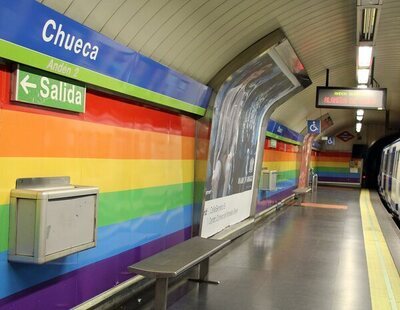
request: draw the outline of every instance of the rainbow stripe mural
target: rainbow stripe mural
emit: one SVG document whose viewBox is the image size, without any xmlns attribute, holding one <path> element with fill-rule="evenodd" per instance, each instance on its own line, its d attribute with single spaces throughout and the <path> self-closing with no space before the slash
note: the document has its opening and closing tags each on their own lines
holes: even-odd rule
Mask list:
<svg viewBox="0 0 400 310">
<path fill-rule="evenodd" d="M 300 147 L 292 144 L 281 141 L 276 141 L 276 148 L 271 146 L 271 139 L 267 138 L 265 143 L 262 169 L 274 170 L 278 171 L 276 191 L 263 190 L 259 190 L 256 211 L 258 213 L 264 211 L 280 201 L 291 195 L 293 190 L 297 187 L 299 173 L 300 155 Z"/>
<path fill-rule="evenodd" d="M 0 69 L 0 139 L 1 143 L 0 158 L 0 309 L 68 309 L 116 285 L 132 276 L 126 266 L 191 237 L 194 178 L 194 143 L 195 121 L 189 117 L 155 110 L 136 105 L 132 102 L 88 90 L 85 115 L 31 107 L 27 105 L 17 105 L 10 102 L 10 74 L 8 68 Z M 10 190 L 14 188 L 16 179 L 22 177 L 57 176 L 69 175 L 73 184 L 100 186 L 98 218 L 98 240 L 97 247 L 42 265 L 11 263 L 7 261 Z"/>
<path fill-rule="evenodd" d="M 318 181 L 325 182 L 334 182 L 347 183 L 360 184 L 360 169 L 356 169 L 357 172 L 352 173 L 350 170 L 352 159 L 351 152 L 319 152 L 317 156 L 315 171 L 318 175 Z M 359 162 L 359 159 L 354 160 L 353 158 L 353 162 Z"/>
</svg>

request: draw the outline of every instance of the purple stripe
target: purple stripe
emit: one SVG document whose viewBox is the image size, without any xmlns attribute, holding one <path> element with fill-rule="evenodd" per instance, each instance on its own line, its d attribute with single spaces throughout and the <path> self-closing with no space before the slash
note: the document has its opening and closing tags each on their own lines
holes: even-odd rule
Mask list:
<svg viewBox="0 0 400 310">
<path fill-rule="evenodd" d="M 134 275 L 127 272 L 127 267 L 136 262 L 190 238 L 191 236 L 191 226 L 184 229 L 136 248 L 130 250 L 71 272 L 40 284 L 6 298 L 0 300 L 0 310 L 36 309 L 40 310 L 51 309 L 69 309 L 99 294 L 132 277 Z"/>
<path fill-rule="evenodd" d="M 259 213 L 271 207 L 275 204 L 291 195 L 296 186 L 294 186 L 280 192 L 280 193 L 273 195 L 272 196 L 257 202 L 256 213 Z"/>
<path fill-rule="evenodd" d="M 327 177 L 319 176 L 318 179 L 318 181 L 330 182 L 334 182 L 351 183 L 355 183 L 359 184 L 360 183 L 360 179 L 358 178 L 352 178 L 334 177 Z"/>
</svg>

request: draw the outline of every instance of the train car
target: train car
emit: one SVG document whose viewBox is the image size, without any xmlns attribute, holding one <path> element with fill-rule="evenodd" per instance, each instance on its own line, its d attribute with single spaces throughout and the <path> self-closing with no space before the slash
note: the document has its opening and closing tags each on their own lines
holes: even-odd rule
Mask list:
<svg viewBox="0 0 400 310">
<path fill-rule="evenodd" d="M 385 184 L 384 169 L 386 160 L 386 156 L 388 148 L 389 147 L 385 147 L 382 151 L 382 153 L 380 167 L 378 175 L 378 191 L 381 196 L 382 198 L 384 194 L 384 182 Z"/>
<path fill-rule="evenodd" d="M 385 201 L 388 207 L 395 217 L 400 217 L 399 207 L 400 203 L 400 171 L 399 167 L 400 163 L 400 140 L 396 140 L 396 141 L 389 145 L 384 148 L 382 152 L 382 157 L 380 170 L 378 178 L 379 190 L 380 195 Z"/>
</svg>

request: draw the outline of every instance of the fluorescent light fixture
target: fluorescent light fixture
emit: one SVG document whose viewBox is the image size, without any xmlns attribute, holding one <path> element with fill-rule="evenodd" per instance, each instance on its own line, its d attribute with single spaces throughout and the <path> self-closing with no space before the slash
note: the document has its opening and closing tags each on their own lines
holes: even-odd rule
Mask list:
<svg viewBox="0 0 400 310">
<path fill-rule="evenodd" d="M 360 84 L 356 87 L 359 88 L 365 88 L 363 89 L 368 88 L 368 86 L 364 84 Z"/>
<path fill-rule="evenodd" d="M 358 49 L 358 67 L 370 67 L 372 58 L 372 46 L 359 46 Z"/>
<path fill-rule="evenodd" d="M 363 116 L 364 114 L 364 110 L 363 109 L 359 109 L 356 111 L 356 115 L 359 116 Z"/>
<path fill-rule="evenodd" d="M 359 0 L 358 3 L 359 1 L 359 5 L 365 6 L 372 5 L 377 5 L 381 4 L 382 0 Z"/>
<path fill-rule="evenodd" d="M 383 108 L 377 108 L 377 110 L 383 110 Z"/>
<path fill-rule="evenodd" d="M 360 132 L 362 127 L 362 123 L 358 122 L 356 124 L 356 132 L 359 133 Z"/>
<path fill-rule="evenodd" d="M 360 121 L 361 122 L 363 118 L 363 116 L 361 115 L 357 115 L 356 117 L 357 121 Z"/>
<path fill-rule="evenodd" d="M 369 74 L 370 70 L 368 69 L 357 69 L 357 74 L 358 84 L 367 84 L 369 79 Z"/>
<path fill-rule="evenodd" d="M 362 9 L 362 26 L 361 41 L 373 41 L 375 32 L 375 25 L 376 25 L 378 9 L 375 7 L 367 7 Z"/>
</svg>

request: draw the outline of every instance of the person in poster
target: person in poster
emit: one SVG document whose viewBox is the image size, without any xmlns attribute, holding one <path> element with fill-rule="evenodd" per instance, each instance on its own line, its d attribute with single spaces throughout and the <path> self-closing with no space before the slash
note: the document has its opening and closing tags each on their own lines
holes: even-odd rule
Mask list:
<svg viewBox="0 0 400 310">
<path fill-rule="evenodd" d="M 206 188 L 206 200 L 216 199 L 252 189 L 259 132 L 262 120 L 259 116 L 266 108 L 288 92 L 293 89 L 293 85 L 268 54 L 253 63 L 249 69 L 239 71 L 226 81 L 217 95 L 213 118 L 213 127 L 210 145 L 211 149 L 209 170 Z"/>
</svg>

